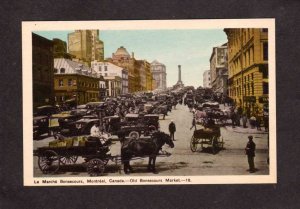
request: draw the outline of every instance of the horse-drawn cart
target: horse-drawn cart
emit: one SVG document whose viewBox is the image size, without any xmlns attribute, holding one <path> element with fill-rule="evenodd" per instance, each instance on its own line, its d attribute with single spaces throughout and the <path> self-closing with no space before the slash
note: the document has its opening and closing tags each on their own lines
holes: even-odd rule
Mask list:
<svg viewBox="0 0 300 209">
<path fill-rule="evenodd" d="M 58 142 L 56 146 L 51 146 L 41 147 L 34 151 L 34 155 L 38 157 L 38 165 L 41 171 L 45 174 L 52 173 L 56 173 L 59 169 L 61 165 L 75 164 L 80 155 L 85 161 L 87 165 L 87 171 L 91 176 L 95 176 L 102 175 L 105 169 L 105 167 L 109 160 L 115 161 L 119 160 L 107 154 L 109 150 L 109 146 L 102 146 L 96 141 L 85 141 L 84 144 L 77 143 L 75 147 L 73 143 L 60 145 L 66 141 L 61 141 L 63 142 Z"/>
<path fill-rule="evenodd" d="M 201 144 L 201 149 L 203 149 L 205 145 L 207 147 L 211 147 L 211 149 L 213 154 L 217 154 L 216 153 L 218 149 L 222 149 L 223 147 L 224 142 L 223 141 L 223 137 L 221 137 L 220 128 L 221 127 L 213 127 L 215 128 L 203 129 L 195 130 L 190 142 L 190 147 L 192 152 L 196 152 L 198 144 Z"/>
</svg>

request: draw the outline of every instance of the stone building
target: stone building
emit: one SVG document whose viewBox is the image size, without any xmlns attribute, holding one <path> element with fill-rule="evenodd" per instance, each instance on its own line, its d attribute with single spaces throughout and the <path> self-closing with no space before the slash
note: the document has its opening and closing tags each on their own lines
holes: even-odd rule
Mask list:
<svg viewBox="0 0 300 209">
<path fill-rule="evenodd" d="M 121 77 L 117 76 L 105 76 L 104 78 L 106 82 L 106 87 L 107 91 L 106 95 L 110 97 L 116 97 L 120 95 L 121 93 L 121 89 L 122 81 Z"/>
<path fill-rule="evenodd" d="M 56 38 L 55 38 L 51 41 L 53 41 L 53 58 L 62 58 L 71 59 L 75 58 L 75 56 L 70 54 L 70 53 L 67 52 L 67 46 L 66 42 Z"/>
<path fill-rule="evenodd" d="M 213 47 L 213 50 L 210 59 L 210 72 L 211 86 L 213 91 L 220 94 L 227 95 L 227 86 L 228 72 L 227 51 L 227 43 L 221 46 L 215 47 Z"/>
<path fill-rule="evenodd" d="M 72 99 L 76 100 L 77 105 L 81 104 L 85 104 L 89 102 L 95 101 L 99 101 L 100 99 L 99 84 L 100 80 L 97 76 L 97 74 L 88 67 L 82 64 L 68 59 L 60 58 L 56 58 L 54 61 L 54 83 L 55 99 L 57 104 L 63 103 L 67 100 L 71 100 Z"/>
<path fill-rule="evenodd" d="M 268 105 L 268 96 L 269 92 L 268 79 L 268 30 L 264 28 L 238 28 L 240 29 L 225 28 L 224 31 L 226 33 L 228 41 L 228 88 L 229 96 L 233 99 L 236 104 L 244 109 L 252 111 L 257 111 L 257 108 L 262 109 L 263 107 Z"/>
<path fill-rule="evenodd" d="M 123 46 L 119 47 L 116 52 L 112 54 L 112 58 L 106 60 L 109 62 L 113 62 L 112 63 L 125 69 L 128 71 L 128 92 L 131 93 L 135 92 L 140 91 L 141 87 L 140 85 L 141 81 L 140 76 L 140 63 L 137 62 L 134 57 L 134 53 L 132 53 L 132 57 Z"/>
<path fill-rule="evenodd" d="M 203 87 L 206 88 L 211 88 L 211 83 L 210 70 L 206 70 L 205 72 L 204 70 L 203 77 Z"/>
<path fill-rule="evenodd" d="M 166 75 L 167 77 L 166 71 L 166 67 L 165 65 L 161 63 L 156 60 L 154 60 L 151 64 L 151 71 L 156 82 L 156 85 L 155 85 L 157 89 L 166 90 L 167 85 L 166 82 Z"/>
<path fill-rule="evenodd" d="M 81 60 L 90 66 L 90 62 L 94 60 L 101 61 L 103 61 L 104 57 L 104 47 L 103 43 L 99 38 L 99 30 L 75 30 L 75 32 L 69 33 L 68 36 L 68 45 L 69 53 L 73 55 L 78 59 Z"/>
<path fill-rule="evenodd" d="M 32 34 L 32 71 L 33 97 L 33 108 L 44 105 L 50 105 L 54 104 L 53 80 L 54 75 L 53 66 L 53 43 L 52 41 L 33 33 Z"/>
<path fill-rule="evenodd" d="M 91 66 L 93 70 L 97 73 L 98 77 L 103 76 L 105 77 L 110 76 L 117 76 L 121 78 L 121 94 L 127 94 L 128 92 L 128 73 L 127 69 L 125 69 L 109 62 L 104 62 L 92 61 Z"/>
</svg>

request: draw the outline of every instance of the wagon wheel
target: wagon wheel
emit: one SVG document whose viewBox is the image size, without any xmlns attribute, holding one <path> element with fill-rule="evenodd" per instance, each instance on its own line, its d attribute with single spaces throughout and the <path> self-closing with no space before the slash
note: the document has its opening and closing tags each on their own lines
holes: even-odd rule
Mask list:
<svg viewBox="0 0 300 209">
<path fill-rule="evenodd" d="M 97 158 L 92 158 L 94 159 L 89 160 L 87 164 L 87 171 L 90 176 L 98 176 L 102 174 L 103 174 L 103 173 L 105 169 L 105 164 L 102 160 Z"/>
<path fill-rule="evenodd" d="M 190 147 L 192 152 L 196 152 L 197 148 L 197 140 L 193 135 L 190 142 Z"/>
<path fill-rule="evenodd" d="M 129 136 L 130 138 L 139 139 L 139 135 L 140 136 L 138 132 L 136 131 L 131 131 L 129 134 Z"/>
<path fill-rule="evenodd" d="M 60 158 L 58 154 L 55 151 L 51 150 L 46 150 L 43 155 L 44 156 L 39 156 L 38 161 L 38 165 L 41 171 L 45 174 L 50 173 L 54 173 L 58 171 L 59 170 L 60 162 Z"/>
<path fill-rule="evenodd" d="M 75 164 L 78 158 L 78 156 L 74 155 L 65 155 L 67 156 L 62 156 L 60 159 L 61 163 L 65 165 L 68 164 Z"/>
</svg>

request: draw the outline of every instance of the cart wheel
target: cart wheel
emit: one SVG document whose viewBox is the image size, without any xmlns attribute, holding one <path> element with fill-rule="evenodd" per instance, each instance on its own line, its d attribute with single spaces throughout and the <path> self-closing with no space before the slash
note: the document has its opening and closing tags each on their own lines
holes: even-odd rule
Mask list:
<svg viewBox="0 0 300 209">
<path fill-rule="evenodd" d="M 196 137 L 195 139 L 193 135 L 190 142 L 190 147 L 192 152 L 196 152 L 197 148 L 197 142 Z"/>
<path fill-rule="evenodd" d="M 100 159 L 96 158 L 89 160 L 87 166 L 87 171 L 90 176 L 98 176 L 102 174 L 103 174 L 105 167 L 105 166 L 104 162 Z"/>
<path fill-rule="evenodd" d="M 55 151 L 51 150 L 46 150 L 43 156 L 39 156 L 38 161 L 38 165 L 41 171 L 45 174 L 50 173 L 54 173 L 58 171 L 59 170 L 60 162 L 60 158 L 58 154 Z"/>
<path fill-rule="evenodd" d="M 75 164 L 78 158 L 78 156 L 72 155 L 67 155 L 69 156 L 64 156 L 60 158 L 61 163 L 65 165 L 68 164 Z"/>
<path fill-rule="evenodd" d="M 136 131 L 132 131 L 129 133 L 129 137 L 132 138 L 139 139 L 139 135 L 140 136 L 138 132 Z"/>
</svg>

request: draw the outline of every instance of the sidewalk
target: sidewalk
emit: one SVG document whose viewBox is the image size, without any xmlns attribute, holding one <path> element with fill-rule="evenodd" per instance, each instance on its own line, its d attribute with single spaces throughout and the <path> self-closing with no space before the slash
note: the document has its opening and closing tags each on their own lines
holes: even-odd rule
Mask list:
<svg viewBox="0 0 300 209">
<path fill-rule="evenodd" d="M 235 132 L 237 133 L 252 134 L 268 134 L 262 126 L 261 129 L 262 130 L 256 130 L 258 129 L 254 128 L 253 129 L 248 126 L 247 128 L 243 128 L 242 126 L 235 126 L 235 127 L 234 129 L 231 125 L 229 126 L 225 126 L 225 128 L 229 131 Z"/>
</svg>

